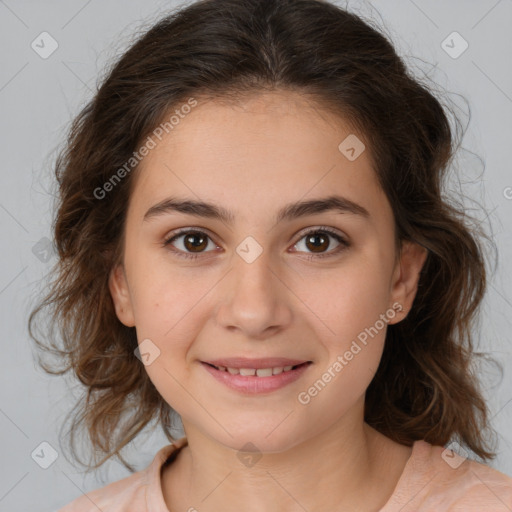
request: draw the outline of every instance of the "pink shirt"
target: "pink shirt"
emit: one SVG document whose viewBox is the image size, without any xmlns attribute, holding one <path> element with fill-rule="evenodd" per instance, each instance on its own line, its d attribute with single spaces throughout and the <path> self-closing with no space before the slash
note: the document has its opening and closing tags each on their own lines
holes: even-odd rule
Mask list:
<svg viewBox="0 0 512 512">
<path fill-rule="evenodd" d="M 461 460 L 440 446 L 435 446 L 421 440 L 414 443 L 411 455 L 397 484 L 392 495 L 380 512 L 512 512 L 512 478 L 483 464 L 467 459 L 458 465 Z M 149 512 L 169 512 L 164 502 L 161 484 L 161 468 L 172 453 L 188 443 L 184 437 L 160 449 L 149 466 L 145 469 L 106 486 L 81 496 L 62 508 L 57 512 Z"/>
</svg>

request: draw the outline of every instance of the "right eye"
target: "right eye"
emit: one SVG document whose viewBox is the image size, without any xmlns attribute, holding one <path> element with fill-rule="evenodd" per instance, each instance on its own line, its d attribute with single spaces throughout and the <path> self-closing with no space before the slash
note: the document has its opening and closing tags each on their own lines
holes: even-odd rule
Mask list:
<svg viewBox="0 0 512 512">
<path fill-rule="evenodd" d="M 212 252 L 203 250 L 208 246 L 208 239 L 215 249 L 216 246 L 206 232 L 194 229 L 186 228 L 178 231 L 174 232 L 164 241 L 163 246 L 168 248 L 179 257 L 195 259 L 203 252 Z M 183 247 L 175 249 L 174 242 L 181 239 L 180 245 Z"/>
</svg>

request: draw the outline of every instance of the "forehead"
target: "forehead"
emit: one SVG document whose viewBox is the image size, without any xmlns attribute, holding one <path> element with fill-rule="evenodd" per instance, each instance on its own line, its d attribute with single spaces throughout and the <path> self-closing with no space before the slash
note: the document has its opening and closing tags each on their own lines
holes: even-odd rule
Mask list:
<svg viewBox="0 0 512 512">
<path fill-rule="evenodd" d="M 369 210 L 385 207 L 387 202 L 377 180 L 369 153 L 364 147 L 364 137 L 342 119 L 327 112 L 297 92 L 282 92 L 263 93 L 236 103 L 216 100 L 200 102 L 185 115 L 180 116 L 179 122 L 159 140 L 153 136 L 156 145 L 142 161 L 138 169 L 131 202 L 140 217 L 148 208 L 171 194 L 225 205 L 245 216 L 248 208 L 253 211 L 259 210 L 262 215 L 274 205 L 337 193 L 362 204 Z M 347 148 L 355 147 L 357 159 L 352 158 L 354 152 L 346 154 Z"/>
</svg>

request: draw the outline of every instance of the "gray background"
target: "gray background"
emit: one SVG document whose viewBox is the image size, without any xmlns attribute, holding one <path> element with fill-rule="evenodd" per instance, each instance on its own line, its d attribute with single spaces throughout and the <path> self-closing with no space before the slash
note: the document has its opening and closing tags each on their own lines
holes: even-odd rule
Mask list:
<svg viewBox="0 0 512 512">
<path fill-rule="evenodd" d="M 2 229 L 2 264 L 0 268 L 0 316 L 3 324 L 0 399 L 0 511 L 54 511 L 83 493 L 129 475 L 119 463 L 110 462 L 94 475 L 84 476 L 60 454 L 48 469 L 42 469 L 30 455 L 45 441 L 59 452 L 58 430 L 80 389 L 68 378 L 48 376 L 36 366 L 25 325 L 36 294 L 41 292 L 42 280 L 55 261 L 55 255 L 45 253 L 51 238 L 53 176 L 52 167 L 55 151 L 64 139 L 69 121 L 92 94 L 106 64 L 124 49 L 135 31 L 147 26 L 178 2 L 122 0 L 103 2 L 96 0 L 10 0 L 0 1 L 0 132 L 1 156 L 0 220 Z M 479 330 L 479 350 L 490 352 L 506 369 L 502 381 L 486 374 L 486 392 L 498 437 L 499 456 L 491 465 L 512 476 L 512 352 L 510 342 L 512 303 L 509 263 L 512 252 L 510 221 L 512 209 L 512 177 L 510 171 L 512 80 L 510 53 L 512 49 L 512 2 L 508 0 L 453 1 L 399 0 L 391 2 L 348 2 L 349 9 L 385 24 L 385 29 L 417 76 L 427 75 L 452 93 L 451 99 L 464 108 L 460 95 L 468 99 L 471 109 L 471 120 L 458 161 L 462 192 L 485 206 L 489 215 L 478 215 L 493 235 L 499 252 L 499 264 L 490 281 Z M 139 470 L 147 466 L 158 449 L 168 443 L 162 433 L 149 430 L 125 452 Z M 444 50 L 441 43 L 455 30 L 470 44 L 467 50 L 455 59 Z M 58 42 L 58 49 L 44 60 L 30 46 L 45 30 Z M 461 49 L 461 41 L 447 39 L 453 52 Z"/>
</svg>

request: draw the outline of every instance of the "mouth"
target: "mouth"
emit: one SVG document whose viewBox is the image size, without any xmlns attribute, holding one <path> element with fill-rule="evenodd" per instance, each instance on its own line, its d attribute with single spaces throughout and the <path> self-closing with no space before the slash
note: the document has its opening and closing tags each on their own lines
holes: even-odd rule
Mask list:
<svg viewBox="0 0 512 512">
<path fill-rule="evenodd" d="M 249 365 L 245 365 L 248 367 L 241 367 L 216 365 L 212 363 L 204 362 L 203 363 L 221 372 L 225 372 L 234 375 L 246 376 L 269 377 L 296 370 L 297 369 L 312 364 L 311 360 L 305 362 L 293 365 L 259 367 L 259 368 L 252 367 Z M 257 366 L 254 363 L 253 366 Z"/>
<path fill-rule="evenodd" d="M 266 394 L 276 391 L 289 385 L 301 378 L 313 362 L 309 361 L 284 359 L 285 358 L 252 360 L 237 358 L 239 359 L 226 359 L 211 361 L 200 361 L 203 368 L 216 380 L 231 389 L 246 395 Z"/>
</svg>

